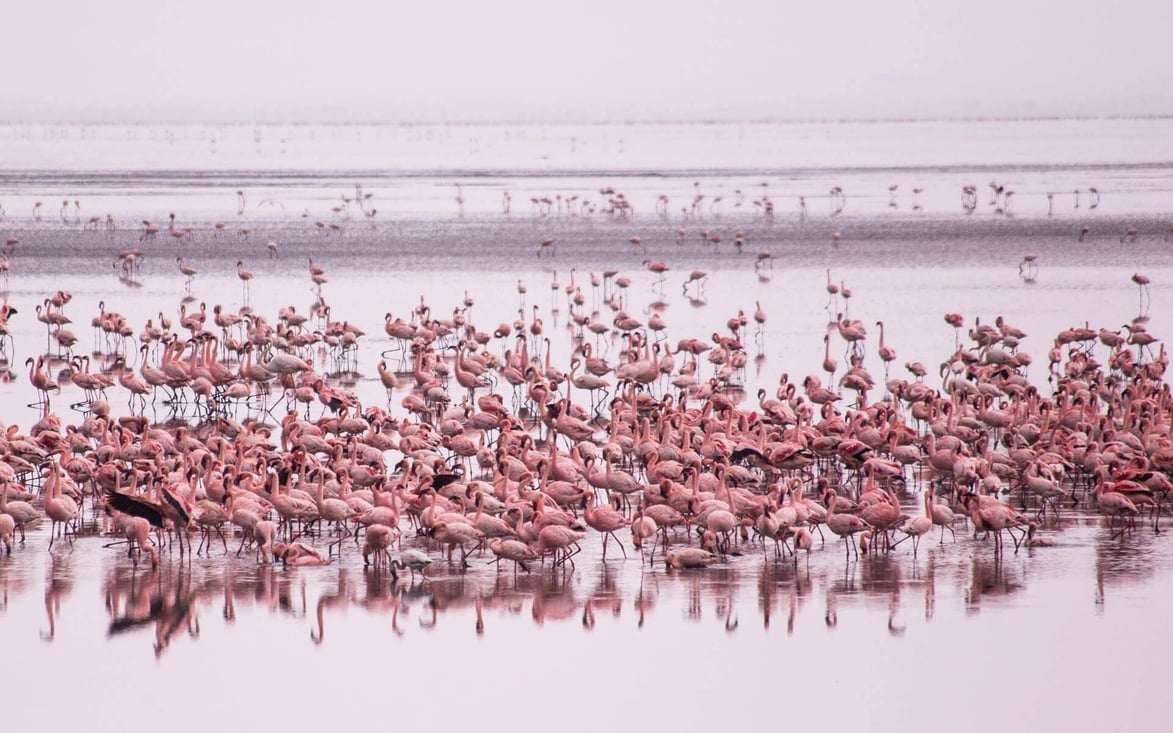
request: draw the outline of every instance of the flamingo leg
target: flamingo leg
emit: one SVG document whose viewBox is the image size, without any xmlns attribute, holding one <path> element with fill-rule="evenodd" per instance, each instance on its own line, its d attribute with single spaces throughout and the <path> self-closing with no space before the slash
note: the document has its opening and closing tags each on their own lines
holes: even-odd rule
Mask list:
<svg viewBox="0 0 1173 733">
<path fill-rule="evenodd" d="M 617 536 L 615 536 L 613 530 L 607 533 L 615 538 L 618 545 L 620 546 L 624 559 L 627 559 L 626 551 L 622 543 Z"/>
</svg>

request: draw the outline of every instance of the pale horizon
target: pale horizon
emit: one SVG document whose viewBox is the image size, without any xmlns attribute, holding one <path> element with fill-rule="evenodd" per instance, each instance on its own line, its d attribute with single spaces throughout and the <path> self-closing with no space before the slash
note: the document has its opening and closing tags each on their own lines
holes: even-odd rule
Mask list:
<svg viewBox="0 0 1173 733">
<path fill-rule="evenodd" d="M 359 0 L 329 10 L 309 2 L 201 3 L 127 0 L 110 5 L 20 3 L 6 12 L 8 69 L 1 73 L 8 103 L 0 116 L 7 122 L 178 123 L 275 123 L 682 122 L 1157 117 L 1173 115 L 1173 67 L 1164 58 L 1165 29 L 1173 26 L 1173 6 L 1134 1 L 1121 3 L 1109 14 L 1090 0 L 1040 7 L 995 0 L 982 4 L 896 0 L 890 3 L 845 2 L 828 9 L 753 0 L 725 3 L 652 0 L 632 5 L 605 0 L 583 8 L 555 8 L 537 1 L 398 6 Z"/>
<path fill-rule="evenodd" d="M 1010 115 L 966 116 L 914 116 L 751 118 L 632 118 L 628 119 L 526 118 L 447 119 L 441 118 L 398 119 L 358 118 L 344 121 L 305 119 L 191 119 L 168 118 L 124 120 L 120 119 L 59 119 L 45 118 L 25 119 L 0 117 L 0 125 L 11 126 L 33 125 L 56 126 L 116 126 L 131 127 L 146 126 L 191 127 L 242 126 L 304 127 L 419 126 L 490 127 L 516 125 L 583 126 L 668 125 L 799 125 L 820 124 L 825 125 L 924 123 L 1010 122 L 1145 120 L 1171 120 L 1173 116 L 1171 112 L 1147 114 L 1090 114 L 1014 116 Z"/>
</svg>

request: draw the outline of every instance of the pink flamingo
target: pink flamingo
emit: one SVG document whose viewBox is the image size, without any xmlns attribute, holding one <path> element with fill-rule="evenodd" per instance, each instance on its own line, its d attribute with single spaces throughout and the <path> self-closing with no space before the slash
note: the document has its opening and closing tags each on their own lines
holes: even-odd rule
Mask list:
<svg viewBox="0 0 1173 733">
<path fill-rule="evenodd" d="M 588 525 L 597 531 L 603 533 L 603 547 L 602 560 L 606 559 L 607 540 L 614 536 L 626 560 L 626 552 L 621 541 L 614 535 L 615 531 L 628 526 L 628 520 L 612 506 L 595 507 L 596 500 L 593 493 L 588 493 L 585 498 L 586 506 L 584 513 L 584 517 Z"/>
<path fill-rule="evenodd" d="M 861 518 L 853 514 L 841 513 L 829 513 L 826 520 L 826 526 L 836 535 L 842 538 L 845 543 L 845 550 L 849 560 L 854 549 L 857 559 L 859 551 L 853 539 L 853 535 L 868 529 L 869 525 Z"/>
<path fill-rule="evenodd" d="M 51 550 L 55 538 L 58 525 L 63 525 L 63 535 L 72 543 L 72 538 L 69 529 L 69 524 L 75 521 L 79 513 L 77 503 L 70 497 L 61 495 L 61 468 L 59 463 L 55 461 L 51 463 L 50 474 L 46 481 L 44 505 L 44 511 L 51 521 L 51 537 L 48 549 Z"/>
<path fill-rule="evenodd" d="M 538 536 L 537 554 L 542 557 L 548 552 L 553 552 L 555 565 L 563 564 L 568 561 L 574 566 L 572 557 L 580 551 L 577 544 L 586 534 L 561 525 L 551 524 L 541 529 Z"/>
<path fill-rule="evenodd" d="M 497 558 L 498 567 L 499 571 L 499 561 L 503 559 L 514 561 L 514 571 L 515 577 L 518 567 L 529 573 L 527 562 L 539 559 L 538 555 L 531 546 L 518 540 L 501 538 L 493 538 L 489 543 L 489 548 Z"/>
</svg>

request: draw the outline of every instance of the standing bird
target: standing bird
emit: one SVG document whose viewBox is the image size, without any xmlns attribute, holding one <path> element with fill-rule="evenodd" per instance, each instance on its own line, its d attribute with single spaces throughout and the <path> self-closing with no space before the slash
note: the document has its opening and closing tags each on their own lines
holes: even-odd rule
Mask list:
<svg viewBox="0 0 1173 733">
<path fill-rule="evenodd" d="M 314 265 L 312 258 L 308 258 L 308 270 L 311 277 L 312 278 L 325 275 L 325 269 L 318 265 Z"/>
<path fill-rule="evenodd" d="M 539 533 L 536 553 L 540 558 L 550 551 L 554 556 L 554 565 L 562 565 L 568 561 L 574 566 L 572 556 L 579 551 L 577 544 L 586 534 L 564 526 L 553 524 L 543 527 Z"/>
<path fill-rule="evenodd" d="M 392 369 L 388 368 L 385 360 L 380 360 L 377 366 L 378 375 L 380 380 L 387 392 L 388 401 L 390 401 L 393 391 L 400 387 L 399 381 L 396 375 Z"/>
<path fill-rule="evenodd" d="M 251 533 L 256 543 L 258 556 L 258 562 L 265 564 L 273 564 L 273 555 L 274 539 L 277 529 L 276 523 L 270 520 L 264 520 L 256 522 Z"/>
<path fill-rule="evenodd" d="M 518 540 L 498 538 L 494 538 L 489 543 L 490 549 L 497 558 L 498 570 L 502 559 L 511 560 L 515 563 L 514 570 L 515 576 L 518 565 L 525 571 L 529 572 L 526 562 L 539 559 L 538 554 L 531 546 Z"/>
<path fill-rule="evenodd" d="M 5 514 L 0 514 L 0 541 L 4 546 L 7 555 L 11 555 L 13 539 L 13 535 L 16 525 L 15 520 L 11 515 Z"/>
<path fill-rule="evenodd" d="M 1132 282 L 1138 286 L 1140 298 L 1139 299 L 1139 306 L 1142 313 L 1145 309 L 1144 306 L 1146 298 L 1149 294 L 1149 289 L 1150 280 L 1147 276 L 1140 273 L 1134 273 L 1131 278 Z M 1151 297 L 1149 299 L 1151 303 Z"/>
<path fill-rule="evenodd" d="M 763 340 L 765 325 L 767 318 L 766 314 L 761 306 L 759 301 L 755 301 L 755 311 L 753 315 L 754 320 L 757 325 L 755 337 L 760 349 Z"/>
<path fill-rule="evenodd" d="M 658 283 L 662 284 L 664 279 L 664 273 L 670 269 L 666 262 L 658 261 L 644 260 L 642 263 L 649 271 L 658 276 Z"/>
<path fill-rule="evenodd" d="M 609 537 L 615 537 L 626 560 L 626 552 L 621 540 L 614 535 L 615 531 L 626 527 L 629 523 L 622 513 L 610 506 L 595 507 L 595 497 L 593 493 L 588 493 L 585 498 L 586 506 L 584 517 L 587 524 L 597 531 L 603 534 L 603 552 L 602 557 L 604 561 L 606 556 L 607 541 Z"/>
<path fill-rule="evenodd" d="M 197 270 L 189 265 L 185 264 L 183 257 L 179 255 L 176 259 L 180 272 L 186 277 L 185 284 L 185 289 L 190 290 L 193 279 L 198 274 Z"/>
<path fill-rule="evenodd" d="M 940 543 L 943 543 L 943 534 L 945 529 L 949 529 L 955 543 L 956 537 L 952 525 L 955 520 L 955 515 L 951 508 L 943 504 L 939 504 L 932 500 L 933 490 L 931 486 L 926 492 L 930 495 L 929 502 L 929 508 L 932 520 L 934 525 L 941 527 L 940 534 Z"/>
<path fill-rule="evenodd" d="M 49 403 L 49 391 L 53 390 L 60 391 L 60 386 L 54 382 L 47 371 L 42 369 L 45 357 L 41 356 L 36 358 L 30 357 L 26 360 L 25 365 L 30 367 L 29 374 L 29 380 L 41 397 L 41 401 L 32 406 L 37 407 L 44 407 L 47 411 Z"/>
<path fill-rule="evenodd" d="M 63 525 L 63 534 L 73 544 L 69 525 L 75 522 L 79 514 L 79 509 L 76 502 L 70 497 L 61 495 L 61 467 L 59 463 L 51 462 L 50 473 L 45 482 L 43 510 L 51 521 L 51 535 L 48 549 L 51 551 L 58 524 Z"/>
<path fill-rule="evenodd" d="M 959 332 L 964 324 L 963 316 L 957 313 L 945 313 L 944 318 L 945 322 L 954 328 L 955 332 L 955 347 L 959 347 Z"/>
<path fill-rule="evenodd" d="M 888 346 L 885 342 L 885 333 L 883 321 L 877 321 L 876 324 L 880 331 L 880 341 L 878 350 L 878 354 L 885 367 L 885 371 L 887 371 L 888 365 L 897 358 L 895 350 Z"/>
<path fill-rule="evenodd" d="M 431 559 L 427 554 L 419 550 L 411 549 L 401 552 L 390 560 L 390 570 L 393 578 L 398 578 L 397 570 L 406 568 L 410 571 L 413 582 L 417 571 L 422 575 L 424 570 L 431 564 Z"/>
<path fill-rule="evenodd" d="M 248 300 L 250 282 L 254 275 L 250 271 L 243 268 L 243 261 L 238 260 L 237 265 L 237 276 L 242 281 L 244 300 Z"/>
<path fill-rule="evenodd" d="M 932 510 L 933 499 L 930 491 L 925 491 L 923 499 L 924 509 L 924 514 L 907 520 L 899 529 L 906 535 L 905 539 L 911 537 L 913 541 L 914 557 L 916 557 L 919 547 L 920 538 L 932 529 L 934 525 Z"/>
<path fill-rule="evenodd" d="M 382 563 L 389 560 L 389 554 L 387 549 L 394 541 L 398 534 L 397 530 L 381 523 L 374 523 L 367 526 L 366 538 L 363 545 L 362 552 L 365 567 L 371 564 L 370 556 L 374 554 L 374 565 L 377 570 Z"/>
<path fill-rule="evenodd" d="M 852 551 L 855 550 L 855 555 L 858 559 L 858 550 L 852 536 L 869 528 L 868 524 L 862 519 L 856 515 L 844 513 L 829 513 L 826 520 L 826 526 L 835 534 L 844 539 L 847 557 L 850 561 Z"/>
<path fill-rule="evenodd" d="M 17 524 L 15 517 L 7 512 L 7 498 L 8 490 L 6 485 L 0 485 L 0 541 L 4 546 L 7 555 L 11 555 L 13 539 L 13 537 Z"/>
<path fill-rule="evenodd" d="M 159 489 L 159 499 L 155 500 L 132 496 L 119 492 L 112 488 L 106 492 L 107 501 L 112 508 L 130 516 L 144 519 L 155 528 L 164 529 L 166 519 L 170 520 L 179 534 L 180 556 L 184 556 L 186 550 L 190 549 L 190 539 L 185 550 L 184 538 L 191 522 L 191 516 L 184 501 L 166 486 Z"/>
</svg>

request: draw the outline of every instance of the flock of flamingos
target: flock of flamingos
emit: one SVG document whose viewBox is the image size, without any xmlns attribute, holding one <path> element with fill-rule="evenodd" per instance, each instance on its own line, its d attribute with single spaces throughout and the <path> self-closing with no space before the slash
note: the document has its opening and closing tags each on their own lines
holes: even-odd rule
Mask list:
<svg viewBox="0 0 1173 733">
<path fill-rule="evenodd" d="M 768 319 L 760 307 L 749 317 L 740 312 L 709 337 L 670 338 L 658 315 L 644 323 L 628 313 L 629 280 L 610 270 L 564 288 L 571 318 L 569 363 L 552 363 L 549 330 L 519 281 L 520 316 L 513 323 L 476 324 L 472 297 L 385 314 L 382 335 L 368 335 L 355 321 L 338 319 L 320 295 L 327 273 L 310 259 L 306 274 L 320 296 L 311 312 L 256 313 L 247 305 L 252 274 L 237 262 L 245 306 L 237 313 L 217 305 L 135 324 L 104 305 L 92 321 L 98 369 L 79 354 L 68 292 L 51 293 L 34 311 L 46 328 L 47 350 L 24 360 L 41 415 L 26 431 L 12 423 L 0 437 L 0 543 L 14 557 L 25 551 L 26 530 L 47 523 L 49 553 L 70 552 L 76 538 L 101 533 L 138 563 L 190 562 L 193 555 L 250 555 L 260 562 L 312 567 L 359 555 L 378 571 L 416 576 L 438 561 L 460 567 L 487 553 L 514 574 L 543 564 L 570 568 L 585 543 L 600 543 L 603 562 L 629 557 L 673 569 L 702 568 L 753 552 L 767 562 L 801 562 L 838 542 L 849 563 L 861 552 L 917 552 L 921 541 L 988 543 L 996 555 L 1051 542 L 1046 530 L 1063 513 L 1098 511 L 1112 538 L 1156 530 L 1173 485 L 1173 446 L 1166 352 L 1139 317 L 1121 330 L 1080 326 L 1034 339 L 1048 347 L 1044 383 L 1027 378 L 1026 335 L 999 316 L 994 323 L 943 312 L 941 327 L 956 332 L 956 348 L 933 369 L 899 358 L 882 333 L 844 315 L 847 296 L 827 273 L 828 325 L 822 375 L 781 376 L 776 387 L 744 400 L 745 367 Z M 358 343 L 381 338 L 384 358 L 375 366 L 388 400 L 365 405 L 326 371 L 358 372 Z M 147 404 L 166 405 L 176 419 L 153 425 L 144 415 Z M 0 330 L 27 314 L 6 303 L 0 310 Z M 119 254 L 120 267 L 132 272 L 144 253 L 136 249 Z M 82 418 L 69 422 L 53 407 L 70 402 Z M 667 264 L 644 261 L 662 288 Z M 18 242 L 10 239 L 1 267 L 6 278 Z M 702 288 L 707 275 L 695 270 L 683 287 Z M 555 238 L 535 242 L 538 253 L 554 255 Z M 1143 314 L 1149 279 L 1136 274 Z M 178 259 L 188 287 L 199 273 Z M 873 370 L 904 374 L 877 384 Z M 10 339 L 3 347 L 13 364 L 21 362 Z"/>
</svg>

